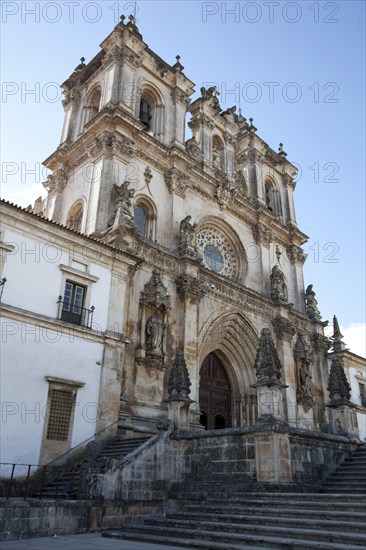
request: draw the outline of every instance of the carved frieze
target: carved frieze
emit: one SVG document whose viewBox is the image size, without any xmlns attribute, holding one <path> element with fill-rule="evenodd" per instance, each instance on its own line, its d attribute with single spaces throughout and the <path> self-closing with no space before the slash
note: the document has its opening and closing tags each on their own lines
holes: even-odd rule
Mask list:
<svg viewBox="0 0 366 550">
<path fill-rule="evenodd" d="M 231 206 L 238 191 L 237 187 L 230 184 L 229 180 L 223 180 L 218 183 L 215 195 L 218 200 L 221 209 L 227 208 Z"/>
</svg>

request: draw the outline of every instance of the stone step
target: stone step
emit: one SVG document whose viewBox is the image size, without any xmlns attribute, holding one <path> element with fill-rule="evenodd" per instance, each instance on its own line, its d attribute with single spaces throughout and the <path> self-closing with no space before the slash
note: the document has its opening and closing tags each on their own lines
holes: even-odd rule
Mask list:
<svg viewBox="0 0 366 550">
<path fill-rule="evenodd" d="M 245 510 L 252 507 L 263 509 L 271 509 L 274 507 L 277 509 L 290 509 L 300 511 L 312 511 L 321 513 L 329 510 L 342 512 L 346 510 L 350 512 L 363 512 L 365 509 L 365 498 L 362 494 L 352 495 L 353 501 L 346 501 L 347 494 L 337 494 L 337 501 L 333 501 L 334 493 L 319 494 L 319 497 L 330 496 L 329 501 L 303 501 L 305 502 L 289 500 L 285 502 L 274 500 L 265 501 L 253 499 L 249 500 L 241 499 L 236 500 L 228 499 L 224 501 L 220 500 L 213 500 L 201 501 L 196 504 L 189 504 L 190 501 L 183 501 L 186 505 L 185 508 L 196 509 L 201 509 L 205 507 L 220 509 L 225 506 L 225 510 Z M 345 502 L 339 499 L 345 496 Z M 357 497 L 361 497 L 361 500 L 357 500 Z"/>
<path fill-rule="evenodd" d="M 350 518 L 347 519 L 338 517 L 324 520 L 319 518 L 304 518 L 302 517 L 292 518 L 291 513 L 287 516 L 279 517 L 273 514 L 271 509 L 271 515 L 264 515 L 256 514 L 248 515 L 221 513 L 216 513 L 213 519 L 212 514 L 204 512 L 194 512 L 193 520 L 216 521 L 224 523 L 255 524 L 261 523 L 264 525 L 271 525 L 285 527 L 285 526 L 294 527 L 308 527 L 312 529 L 332 529 L 344 531 L 358 532 L 365 533 L 366 525 L 366 519 L 365 514 L 363 520 L 358 522 Z M 166 513 L 166 519 L 179 520 L 192 520 L 192 513 L 186 512 Z"/>
<path fill-rule="evenodd" d="M 156 542 L 173 546 L 183 546 L 187 545 L 188 548 L 204 548 L 208 549 L 219 548 L 223 550 L 237 549 L 238 548 L 243 549 L 243 542 L 247 550 L 248 544 L 268 548 L 278 548 L 296 550 L 314 549 L 321 550 L 358 550 L 363 546 L 348 540 L 346 548 L 343 542 L 335 541 L 330 542 L 318 540 L 319 531 L 316 531 L 314 539 L 300 539 L 291 537 L 286 529 L 286 534 L 275 536 L 262 533 L 258 534 L 252 532 L 240 533 L 232 533 L 215 530 L 210 531 L 205 529 L 199 528 L 186 532 L 181 527 L 173 528 L 165 526 L 150 526 L 140 525 L 135 527 L 131 527 L 105 532 L 101 534 L 110 538 L 117 538 L 125 540 L 143 541 Z"/>
<path fill-rule="evenodd" d="M 250 534 L 274 536 L 282 537 L 285 536 L 295 539 L 306 540 L 313 540 L 348 544 L 349 543 L 363 545 L 366 547 L 366 534 L 349 531 L 335 531 L 334 529 L 302 528 L 295 527 L 269 526 L 262 524 L 259 522 L 248 525 L 235 523 L 211 521 L 198 521 L 193 518 L 189 520 L 172 520 L 165 518 L 146 518 L 143 524 L 147 527 L 155 527 L 179 529 L 186 529 L 190 532 L 200 529 L 215 532 L 230 534 Z"/>
<path fill-rule="evenodd" d="M 366 522 L 365 507 L 360 507 L 358 511 L 344 511 L 343 509 L 336 511 L 328 509 L 322 510 L 285 508 L 281 508 L 270 506 L 270 513 L 275 516 L 296 517 L 307 519 L 332 520 L 336 521 L 341 520 L 347 520 L 361 522 Z M 210 506 L 205 504 L 199 505 L 185 505 L 184 510 L 190 511 L 191 516 L 202 513 L 218 514 L 261 515 L 265 511 L 263 507 L 248 506 L 234 507 L 227 507 L 224 503 L 219 506 Z"/>
</svg>

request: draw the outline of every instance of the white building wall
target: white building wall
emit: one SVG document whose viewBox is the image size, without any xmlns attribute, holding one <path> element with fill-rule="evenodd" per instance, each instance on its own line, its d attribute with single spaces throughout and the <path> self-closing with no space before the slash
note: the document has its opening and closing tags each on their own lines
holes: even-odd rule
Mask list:
<svg viewBox="0 0 366 550">
<path fill-rule="evenodd" d="M 1 462 L 38 464 L 43 432 L 49 385 L 44 377 L 49 376 L 85 383 L 83 387 L 78 389 L 72 433 L 71 448 L 77 445 L 94 434 L 97 419 L 101 366 L 97 364 L 103 361 L 103 344 L 76 337 L 71 327 L 68 333 L 62 334 L 49 328 L 43 329 L 39 326 L 16 321 L 5 317 L 1 319 L 2 339 L 1 364 L 2 437 Z"/>
</svg>

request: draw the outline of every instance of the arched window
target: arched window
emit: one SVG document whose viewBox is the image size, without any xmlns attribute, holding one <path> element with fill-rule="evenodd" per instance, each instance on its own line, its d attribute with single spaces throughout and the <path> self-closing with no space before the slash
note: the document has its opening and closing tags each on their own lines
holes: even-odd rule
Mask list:
<svg viewBox="0 0 366 550">
<path fill-rule="evenodd" d="M 224 152 L 224 145 L 222 141 L 219 137 L 215 135 L 212 140 L 212 160 L 214 167 L 220 169 L 220 170 L 224 170 L 225 165 Z"/>
<path fill-rule="evenodd" d="M 146 82 L 142 88 L 138 112 L 137 115 L 139 119 L 145 126 L 145 130 L 153 134 L 158 139 L 162 139 L 164 130 L 164 107 L 162 97 L 156 88 Z"/>
<path fill-rule="evenodd" d="M 146 209 L 143 205 L 139 204 L 137 204 L 135 209 L 134 216 L 134 220 L 136 225 L 136 229 L 138 233 L 146 237 L 147 221 L 148 215 Z"/>
<path fill-rule="evenodd" d="M 155 205 L 145 196 L 141 196 L 137 198 L 136 203 L 134 209 L 134 219 L 137 233 L 146 238 L 152 240 L 156 240 L 156 221 L 157 217 Z"/>
<path fill-rule="evenodd" d="M 79 232 L 81 231 L 82 224 L 83 220 L 83 211 L 84 213 L 83 204 L 80 202 L 76 202 L 71 208 L 68 214 L 66 224 L 69 228 Z"/>
<path fill-rule="evenodd" d="M 90 120 L 96 116 L 100 109 L 101 97 L 101 89 L 98 87 L 90 94 L 86 101 L 84 109 L 84 125 L 88 123 Z"/>
<path fill-rule="evenodd" d="M 267 208 L 275 214 L 275 215 L 280 217 L 282 214 L 282 209 L 281 202 L 280 193 L 273 181 L 268 178 L 265 181 L 265 200 Z"/>
</svg>

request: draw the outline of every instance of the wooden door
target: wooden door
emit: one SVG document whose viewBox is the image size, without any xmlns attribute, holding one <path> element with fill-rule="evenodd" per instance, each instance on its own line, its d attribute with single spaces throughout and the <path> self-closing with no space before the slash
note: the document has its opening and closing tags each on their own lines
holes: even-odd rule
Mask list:
<svg viewBox="0 0 366 550">
<path fill-rule="evenodd" d="M 200 422 L 209 430 L 216 429 L 222 429 L 231 427 L 231 389 L 229 380 L 224 367 L 215 354 L 211 353 L 205 358 L 200 371 L 200 382 L 199 399 L 201 414 Z"/>
</svg>

